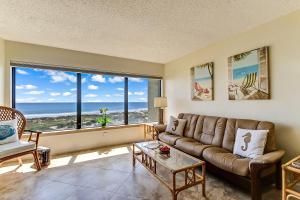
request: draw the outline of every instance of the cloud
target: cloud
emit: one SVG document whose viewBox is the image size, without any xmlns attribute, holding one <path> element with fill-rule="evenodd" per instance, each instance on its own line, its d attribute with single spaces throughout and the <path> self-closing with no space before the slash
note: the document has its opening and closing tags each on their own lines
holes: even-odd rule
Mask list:
<svg viewBox="0 0 300 200">
<path fill-rule="evenodd" d="M 29 89 L 34 90 L 32 89 L 37 89 L 37 86 L 32 85 L 28 84 L 29 85 L 18 85 L 17 84 L 16 89 Z"/>
<path fill-rule="evenodd" d="M 32 69 L 37 72 L 42 71 L 43 71 L 43 69 L 39 69 L 35 68 L 36 69 Z"/>
<path fill-rule="evenodd" d="M 124 91 L 124 88 L 117 88 L 117 90 L 122 91 Z"/>
<path fill-rule="evenodd" d="M 109 94 L 104 95 L 107 97 L 111 97 L 111 95 Z"/>
<path fill-rule="evenodd" d="M 131 93 L 129 90 L 128 95 L 132 95 L 132 91 Z"/>
<path fill-rule="evenodd" d="M 53 98 L 49 98 L 48 101 L 54 101 L 57 100 Z"/>
<path fill-rule="evenodd" d="M 16 72 L 19 74 L 24 75 L 28 75 L 28 72 L 24 71 L 26 70 L 16 69 Z"/>
<path fill-rule="evenodd" d="M 71 89 L 69 90 L 71 91 L 77 91 L 77 88 L 73 88 Z"/>
<path fill-rule="evenodd" d="M 147 98 L 138 98 L 142 101 L 147 101 Z"/>
<path fill-rule="evenodd" d="M 30 98 L 17 98 L 16 101 L 18 103 L 26 103 L 39 102 L 39 100 L 37 100 L 37 99 L 33 97 L 28 97 Z"/>
<path fill-rule="evenodd" d="M 134 92 L 135 95 L 137 95 L 141 96 L 145 94 L 146 93 L 141 91 L 139 92 Z"/>
<path fill-rule="evenodd" d="M 103 100 L 99 99 L 90 99 L 86 101 L 84 102 L 103 102 Z"/>
<path fill-rule="evenodd" d="M 129 81 L 136 82 L 143 82 L 143 79 L 141 78 L 135 78 L 131 77 L 130 79 L 129 77 Z"/>
<path fill-rule="evenodd" d="M 37 95 L 45 93 L 45 91 L 40 91 L 32 90 L 34 91 L 30 91 L 23 94 L 27 94 L 32 95 Z"/>
<path fill-rule="evenodd" d="M 53 83 L 57 83 L 67 81 L 71 81 L 69 82 L 75 83 L 77 81 L 77 77 L 74 75 L 69 74 L 65 72 L 59 71 L 48 70 L 47 73 L 50 76 L 52 84 Z"/>
<path fill-rule="evenodd" d="M 81 81 L 82 84 L 86 82 L 88 80 L 86 78 L 82 78 Z"/>
<path fill-rule="evenodd" d="M 105 83 L 106 81 L 105 77 L 102 76 L 104 75 L 93 75 L 91 78 L 92 81 L 96 82 Z"/>
<path fill-rule="evenodd" d="M 98 86 L 94 85 L 89 85 L 88 88 L 90 90 L 97 90 L 98 88 Z"/>
<path fill-rule="evenodd" d="M 112 77 L 114 78 L 110 78 L 107 80 L 111 83 L 123 82 L 124 81 L 124 77 L 116 76 Z"/>
<path fill-rule="evenodd" d="M 58 92 L 53 92 L 49 94 L 52 96 L 60 96 L 62 94 Z"/>
<path fill-rule="evenodd" d="M 85 97 L 90 98 L 97 97 L 99 95 L 95 94 L 86 94 Z"/>
<path fill-rule="evenodd" d="M 70 92 L 65 92 L 64 91 L 63 96 L 69 96 L 73 94 Z"/>
<path fill-rule="evenodd" d="M 122 94 L 114 94 L 114 96 L 121 97 L 124 95 Z"/>
</svg>

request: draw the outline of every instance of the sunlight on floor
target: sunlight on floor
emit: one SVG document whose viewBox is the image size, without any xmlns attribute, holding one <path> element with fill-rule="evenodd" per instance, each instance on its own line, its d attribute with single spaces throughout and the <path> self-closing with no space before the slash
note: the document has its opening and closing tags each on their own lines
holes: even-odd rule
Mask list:
<svg viewBox="0 0 300 200">
<path fill-rule="evenodd" d="M 129 153 L 129 151 L 127 147 L 122 147 L 118 148 L 115 148 L 108 151 L 104 151 L 103 153 L 95 152 L 91 152 L 83 154 L 81 154 L 77 155 L 75 160 L 74 163 L 78 163 L 92 160 L 99 159 L 103 158 L 110 157 L 118 155 L 127 154 Z"/>
<path fill-rule="evenodd" d="M 112 148 L 108 149 L 108 148 L 90 151 L 80 152 L 69 155 L 56 157 L 54 156 L 51 160 L 51 164 L 46 168 L 52 168 L 61 167 L 78 163 L 100 159 L 110 157 L 126 154 L 129 154 L 130 152 L 128 147 L 114 147 L 116 148 Z M 22 173 L 26 173 L 36 171 L 34 167 L 33 166 L 33 162 L 26 162 L 21 165 L 17 164 L 10 165 L 6 164 L 7 165 L 0 166 L 0 174 L 3 174 L 11 172 Z"/>
</svg>

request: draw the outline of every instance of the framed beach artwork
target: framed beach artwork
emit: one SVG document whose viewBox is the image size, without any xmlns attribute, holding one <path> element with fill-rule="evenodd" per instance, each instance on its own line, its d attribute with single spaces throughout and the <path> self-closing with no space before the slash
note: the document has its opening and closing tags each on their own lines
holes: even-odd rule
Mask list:
<svg viewBox="0 0 300 200">
<path fill-rule="evenodd" d="M 228 88 L 229 100 L 253 100 L 268 99 L 270 98 L 269 83 L 269 75 L 268 71 L 269 67 L 268 52 L 268 47 L 264 47 L 256 49 L 250 51 L 235 55 L 228 58 L 228 63 L 229 83 Z"/>
<path fill-rule="evenodd" d="M 206 101 L 213 100 L 213 67 L 214 65 L 212 61 L 208 63 L 196 66 L 191 68 L 192 86 L 192 100 Z"/>
</svg>

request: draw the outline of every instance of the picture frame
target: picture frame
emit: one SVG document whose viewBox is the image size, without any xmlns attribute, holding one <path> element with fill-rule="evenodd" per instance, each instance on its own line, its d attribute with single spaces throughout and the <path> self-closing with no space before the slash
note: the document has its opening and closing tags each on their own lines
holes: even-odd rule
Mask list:
<svg viewBox="0 0 300 200">
<path fill-rule="evenodd" d="M 259 48 L 248 51 L 232 56 L 228 58 L 228 100 L 255 100 L 270 99 L 269 78 L 269 47 L 265 46 L 260 48 Z"/>
<path fill-rule="evenodd" d="M 209 62 L 207 63 L 195 66 L 191 68 L 191 79 L 192 81 L 191 86 L 192 84 L 191 90 L 192 100 L 197 101 L 209 101 L 214 100 L 214 89 L 213 85 L 214 73 L 214 64 L 213 62 Z"/>
</svg>

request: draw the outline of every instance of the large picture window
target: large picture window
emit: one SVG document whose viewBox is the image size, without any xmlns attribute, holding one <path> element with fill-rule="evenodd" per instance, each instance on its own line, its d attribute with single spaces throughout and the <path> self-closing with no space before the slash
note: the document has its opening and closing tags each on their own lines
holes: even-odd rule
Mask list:
<svg viewBox="0 0 300 200">
<path fill-rule="evenodd" d="M 132 77 L 120 74 L 104 74 L 79 71 L 74 72 L 59 68 L 53 69 L 47 69 L 13 64 L 12 69 L 13 78 L 12 105 L 23 113 L 27 119 L 27 124 L 26 129 L 36 130 L 45 132 L 98 127 L 97 119 L 101 108 L 108 108 L 107 114 L 112 119 L 108 125 L 132 124 L 158 121 L 158 111 L 153 105 L 154 97 L 160 96 L 161 80 L 156 78 L 140 77 Z"/>
</svg>

